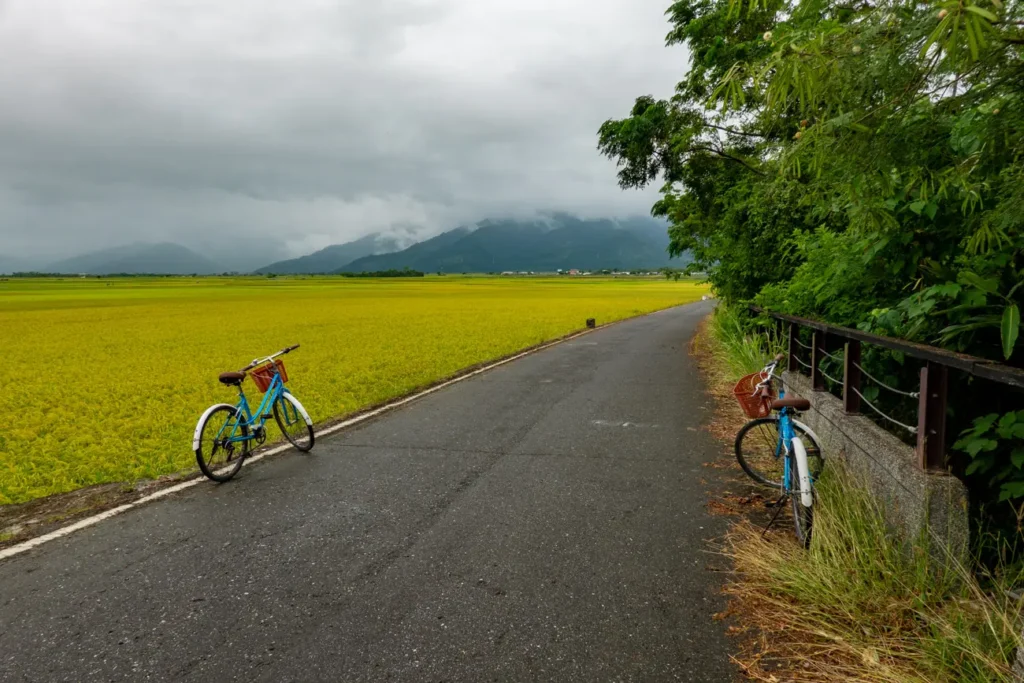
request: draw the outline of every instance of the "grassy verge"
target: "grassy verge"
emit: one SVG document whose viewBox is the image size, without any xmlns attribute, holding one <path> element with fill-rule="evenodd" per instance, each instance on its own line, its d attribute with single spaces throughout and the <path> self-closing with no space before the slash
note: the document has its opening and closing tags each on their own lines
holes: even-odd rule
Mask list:
<svg viewBox="0 0 1024 683">
<path fill-rule="evenodd" d="M 1021 572 L 1005 569 L 980 582 L 967 568 L 957 568 L 942 578 L 930 569 L 927 552 L 915 547 L 910 553 L 888 530 L 876 502 L 836 460 L 819 483 L 814 536 L 809 552 L 800 548 L 792 538 L 789 524 L 777 523 L 774 533 L 762 534 L 762 527 L 746 519 L 735 523 L 725 541 L 724 552 L 734 560 L 736 572 L 726 591 L 732 598 L 731 613 L 751 637 L 739 660 L 749 678 L 762 681 L 800 681 L 945 682 L 1014 681 L 1011 669 L 1015 649 L 1021 644 L 1021 601 L 1009 588 L 1019 582 Z M 712 386 L 722 386 L 722 377 L 735 377 L 759 367 L 778 345 L 778 341 L 749 333 L 735 312 L 719 306 L 702 341 L 713 361 L 711 371 L 719 376 Z"/>
</svg>

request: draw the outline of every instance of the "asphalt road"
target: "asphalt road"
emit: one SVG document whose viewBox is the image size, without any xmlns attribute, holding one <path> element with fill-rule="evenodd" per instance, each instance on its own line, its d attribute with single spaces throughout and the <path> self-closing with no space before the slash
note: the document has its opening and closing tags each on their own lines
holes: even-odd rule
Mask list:
<svg viewBox="0 0 1024 683">
<path fill-rule="evenodd" d="M 702 465 L 717 448 L 700 426 L 711 412 L 686 347 L 697 323 L 711 308 L 703 303 L 662 312 L 596 331 L 459 383 L 359 427 L 322 439 L 308 456 L 292 453 L 244 468 L 233 483 L 198 486 L 0 563 L 0 681 L 664 681 L 729 681 L 734 677 L 723 625 L 710 617 L 722 608 L 720 576 L 706 567 L 719 563 L 704 542 L 722 531 L 723 520 L 706 515 Z"/>
</svg>

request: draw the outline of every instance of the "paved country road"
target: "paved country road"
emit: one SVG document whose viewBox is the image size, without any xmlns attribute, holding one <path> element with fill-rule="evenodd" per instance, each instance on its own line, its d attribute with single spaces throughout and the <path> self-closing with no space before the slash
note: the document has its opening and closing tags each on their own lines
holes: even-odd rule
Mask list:
<svg viewBox="0 0 1024 683">
<path fill-rule="evenodd" d="M 686 344 L 711 304 L 698 303 L 610 326 L 459 383 L 360 426 L 321 440 L 310 455 L 292 454 L 247 467 L 229 485 L 200 485 L 0 563 L 0 681 L 18 681 L 730 681 L 734 677 L 722 624 L 710 618 L 722 608 L 719 576 L 705 567 L 720 563 L 704 542 L 722 531 L 723 521 L 705 514 L 703 477 L 716 446 L 699 427 L 710 411 Z"/>
</svg>

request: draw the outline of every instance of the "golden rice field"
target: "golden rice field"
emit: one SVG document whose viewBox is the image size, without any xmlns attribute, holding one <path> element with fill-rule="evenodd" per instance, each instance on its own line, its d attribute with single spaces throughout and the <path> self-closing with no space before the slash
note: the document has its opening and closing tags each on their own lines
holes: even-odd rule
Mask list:
<svg viewBox="0 0 1024 683">
<path fill-rule="evenodd" d="M 699 299 L 708 289 L 698 283 L 640 280 L 505 279 L 478 277 L 430 277 L 414 280 L 203 278 L 0 280 L 0 415 L 0 504 L 10 504 L 99 483 L 142 480 L 195 468 L 190 439 L 198 416 L 210 403 L 234 400 L 233 391 L 218 384 L 216 376 L 295 342 L 303 347 L 286 358 L 291 387 L 317 423 L 411 391 L 470 366 L 582 328 L 589 316 L 603 323 Z"/>
</svg>

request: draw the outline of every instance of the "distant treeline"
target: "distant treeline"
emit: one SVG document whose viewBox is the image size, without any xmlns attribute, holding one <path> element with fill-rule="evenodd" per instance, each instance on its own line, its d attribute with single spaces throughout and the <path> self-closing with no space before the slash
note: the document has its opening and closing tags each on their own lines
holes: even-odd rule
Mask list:
<svg viewBox="0 0 1024 683">
<path fill-rule="evenodd" d="M 408 268 L 402 269 L 393 269 L 377 271 L 347 272 L 319 273 L 266 273 L 265 277 L 269 278 L 286 277 L 332 276 L 337 276 L 349 278 L 390 278 L 413 277 L 424 277 L 426 273 Z"/>
<path fill-rule="evenodd" d="M 365 271 L 357 273 L 351 273 L 343 272 L 338 274 L 344 277 L 357 277 L 380 278 L 403 277 L 424 277 L 426 273 L 419 271 L 407 268 L 400 270 L 396 269 L 392 269 L 380 271 Z"/>
</svg>

